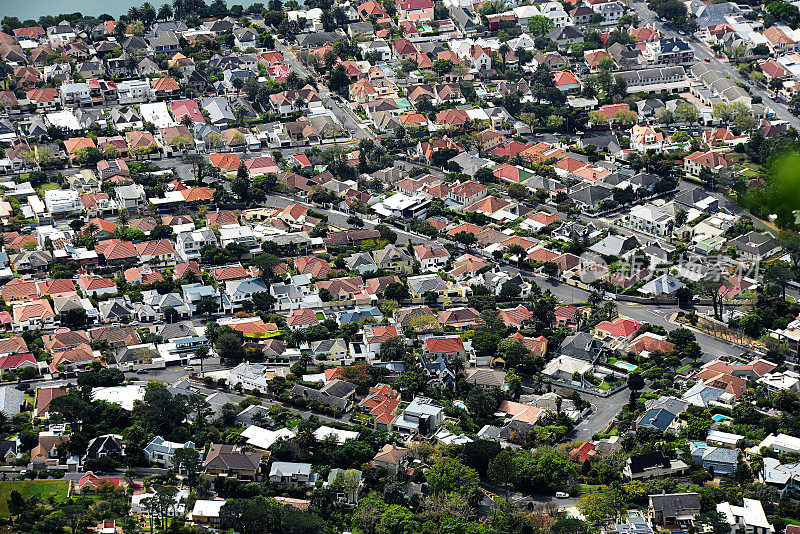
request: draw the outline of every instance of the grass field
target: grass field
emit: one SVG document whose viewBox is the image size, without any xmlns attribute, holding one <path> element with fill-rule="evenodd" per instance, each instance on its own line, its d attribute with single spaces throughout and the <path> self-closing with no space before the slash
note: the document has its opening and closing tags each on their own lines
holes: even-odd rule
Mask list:
<svg viewBox="0 0 800 534">
<path fill-rule="evenodd" d="M 69 481 L 63 480 L 35 480 L 13 481 L 0 481 L 0 517 L 8 517 L 8 501 L 13 490 L 18 490 L 22 495 L 26 499 L 38 494 L 42 500 L 46 500 L 53 496 L 56 501 L 65 501 L 67 498 Z"/>
</svg>

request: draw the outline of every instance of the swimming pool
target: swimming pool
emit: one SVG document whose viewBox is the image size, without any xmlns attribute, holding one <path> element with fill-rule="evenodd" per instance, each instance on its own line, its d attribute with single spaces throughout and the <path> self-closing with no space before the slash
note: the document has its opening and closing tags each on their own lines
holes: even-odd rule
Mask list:
<svg viewBox="0 0 800 534">
<path fill-rule="evenodd" d="M 614 365 L 617 367 L 630 371 L 633 371 L 637 369 L 637 366 L 628 362 L 622 361 L 617 361 Z"/>
<path fill-rule="evenodd" d="M 453 400 L 452 403 L 454 407 L 459 408 L 466 410 L 467 409 L 466 406 L 464 402 L 460 400 Z"/>
<path fill-rule="evenodd" d="M 716 422 L 731 421 L 732 419 L 731 417 L 721 414 L 717 414 L 712 417 L 712 420 Z"/>
</svg>

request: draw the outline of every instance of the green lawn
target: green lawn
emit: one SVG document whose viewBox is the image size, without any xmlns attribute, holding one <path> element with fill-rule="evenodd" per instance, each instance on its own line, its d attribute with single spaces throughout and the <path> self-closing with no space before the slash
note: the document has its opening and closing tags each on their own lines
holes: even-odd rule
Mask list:
<svg viewBox="0 0 800 534">
<path fill-rule="evenodd" d="M 580 495 L 585 495 L 598 492 L 605 486 L 600 485 L 578 484 L 577 488 Z"/>
<path fill-rule="evenodd" d="M 22 495 L 26 499 L 38 494 L 42 500 L 46 500 L 50 497 L 53 496 L 57 502 L 66 501 L 68 492 L 68 480 L 35 480 L 13 481 L 0 481 L 0 517 L 8 517 L 9 512 L 7 503 L 13 490 L 18 490 Z"/>
<path fill-rule="evenodd" d="M 49 182 L 44 184 L 43 184 L 36 188 L 38 192 L 43 194 L 44 191 L 50 189 L 61 189 L 60 185 L 57 183 L 53 182 Z"/>
</svg>

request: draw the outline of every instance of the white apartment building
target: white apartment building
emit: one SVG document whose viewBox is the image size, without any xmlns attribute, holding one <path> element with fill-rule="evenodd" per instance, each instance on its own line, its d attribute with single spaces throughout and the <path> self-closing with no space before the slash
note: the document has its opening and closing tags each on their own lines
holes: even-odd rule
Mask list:
<svg viewBox="0 0 800 534">
<path fill-rule="evenodd" d="M 82 211 L 83 207 L 78 192 L 73 190 L 49 189 L 45 191 L 44 200 L 48 211 L 53 215 L 74 213 Z"/>
<path fill-rule="evenodd" d="M 200 258 L 200 251 L 203 246 L 210 245 L 217 246 L 217 240 L 213 230 L 206 228 L 196 230 L 178 233 L 175 240 L 176 247 L 176 252 L 181 259 L 185 261 L 196 260 Z"/>
<path fill-rule="evenodd" d="M 120 105 L 124 105 L 149 102 L 154 99 L 154 94 L 149 80 L 129 80 L 117 83 L 117 92 Z"/>
<path fill-rule="evenodd" d="M 670 224 L 673 220 L 672 216 L 661 208 L 652 204 L 637 205 L 631 208 L 629 216 L 629 225 L 633 228 L 640 231 L 652 234 L 663 236 L 669 232 L 670 228 Z"/>
</svg>

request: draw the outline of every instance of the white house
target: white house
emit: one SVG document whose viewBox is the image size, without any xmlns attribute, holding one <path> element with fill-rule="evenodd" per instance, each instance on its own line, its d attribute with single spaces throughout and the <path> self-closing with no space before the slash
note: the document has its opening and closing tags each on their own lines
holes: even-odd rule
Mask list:
<svg viewBox="0 0 800 534">
<path fill-rule="evenodd" d="M 663 209 L 650 203 L 643 205 L 638 205 L 631 208 L 629 216 L 629 226 L 640 231 L 661 236 L 665 236 L 670 230 L 671 223 L 673 222 L 673 217 Z"/>
<path fill-rule="evenodd" d="M 217 245 L 217 241 L 216 236 L 212 230 L 208 228 L 204 228 L 193 231 L 181 232 L 175 237 L 175 244 L 176 252 L 183 261 L 195 260 L 200 257 L 200 250 L 207 245 Z"/>
<path fill-rule="evenodd" d="M 117 94 L 120 105 L 138 104 L 152 101 L 155 97 L 153 91 L 152 86 L 149 80 L 128 80 L 117 83 Z"/>
<path fill-rule="evenodd" d="M 558 28 L 568 26 L 571 19 L 560 3 L 556 2 L 547 2 L 540 5 L 539 8 L 541 15 L 546 17 L 553 21 L 554 26 Z"/>
<path fill-rule="evenodd" d="M 616 1 L 612 1 L 610 2 L 598 3 L 590 4 L 589 7 L 598 14 L 602 16 L 602 25 L 615 25 L 623 15 L 624 13 L 622 6 Z"/>
<path fill-rule="evenodd" d="M 420 272 L 434 272 L 443 268 L 448 262 L 450 258 L 450 254 L 446 248 L 442 246 L 428 245 L 417 245 L 413 247 L 415 258 L 421 264 Z"/>
<path fill-rule="evenodd" d="M 220 237 L 220 243 L 222 247 L 224 247 L 231 243 L 240 243 L 245 245 L 250 249 L 254 251 L 259 250 L 259 244 L 255 237 L 252 227 L 248 226 L 241 226 L 237 224 L 231 224 L 229 225 L 224 225 L 219 227 Z"/>
<path fill-rule="evenodd" d="M 410 435 L 429 435 L 435 432 L 439 427 L 443 420 L 443 408 L 435 404 L 431 399 L 424 397 L 416 397 L 408 406 L 392 423 L 392 430 L 401 434 Z"/>
<path fill-rule="evenodd" d="M 90 94 L 90 89 L 88 83 L 67 83 L 60 86 L 59 90 L 62 103 L 65 107 L 70 106 L 70 107 L 75 106 L 79 107 L 83 105 L 92 105 L 92 100 Z"/>
<path fill-rule="evenodd" d="M 274 372 L 262 364 L 251 364 L 244 361 L 229 371 L 228 383 L 232 385 L 241 384 L 242 388 L 246 390 L 256 390 L 264 394 L 268 393 L 268 382 L 274 376 Z"/>
<path fill-rule="evenodd" d="M 486 70 L 490 70 L 492 67 L 491 50 L 478 45 L 473 45 L 470 49 L 470 59 L 473 68 L 479 71 Z"/>
<path fill-rule="evenodd" d="M 44 200 L 48 211 L 53 215 L 75 213 L 82 211 L 83 207 L 78 191 L 72 190 L 49 189 L 45 191 Z"/>
<path fill-rule="evenodd" d="M 174 455 L 176 450 L 186 448 L 195 449 L 194 443 L 190 441 L 182 443 L 168 441 L 160 436 L 155 436 L 144 449 L 145 455 L 150 463 L 161 466 L 165 468 L 171 468 L 174 464 Z"/>
<path fill-rule="evenodd" d="M 723 515 L 731 527 L 731 534 L 774 534 L 775 530 L 773 526 L 768 521 L 760 501 L 752 499 L 743 498 L 743 506 L 732 505 L 728 502 L 717 504 L 717 511 Z"/>
<path fill-rule="evenodd" d="M 800 391 L 800 374 L 794 371 L 786 370 L 787 371 L 769 373 L 759 378 L 757 382 L 766 386 L 768 390 L 772 393 L 778 392 L 784 390 L 795 392 Z"/>
<path fill-rule="evenodd" d="M 165 102 L 153 102 L 149 103 L 141 104 L 139 109 L 144 121 L 154 124 L 156 128 L 160 129 L 167 128 L 171 126 L 176 126 L 177 124 L 170 114 Z"/>
<path fill-rule="evenodd" d="M 781 433 L 777 435 L 773 434 L 769 435 L 757 445 L 747 450 L 748 456 L 755 454 L 760 454 L 760 450 L 763 448 L 769 449 L 778 454 L 800 454 L 800 438 Z"/>
</svg>

